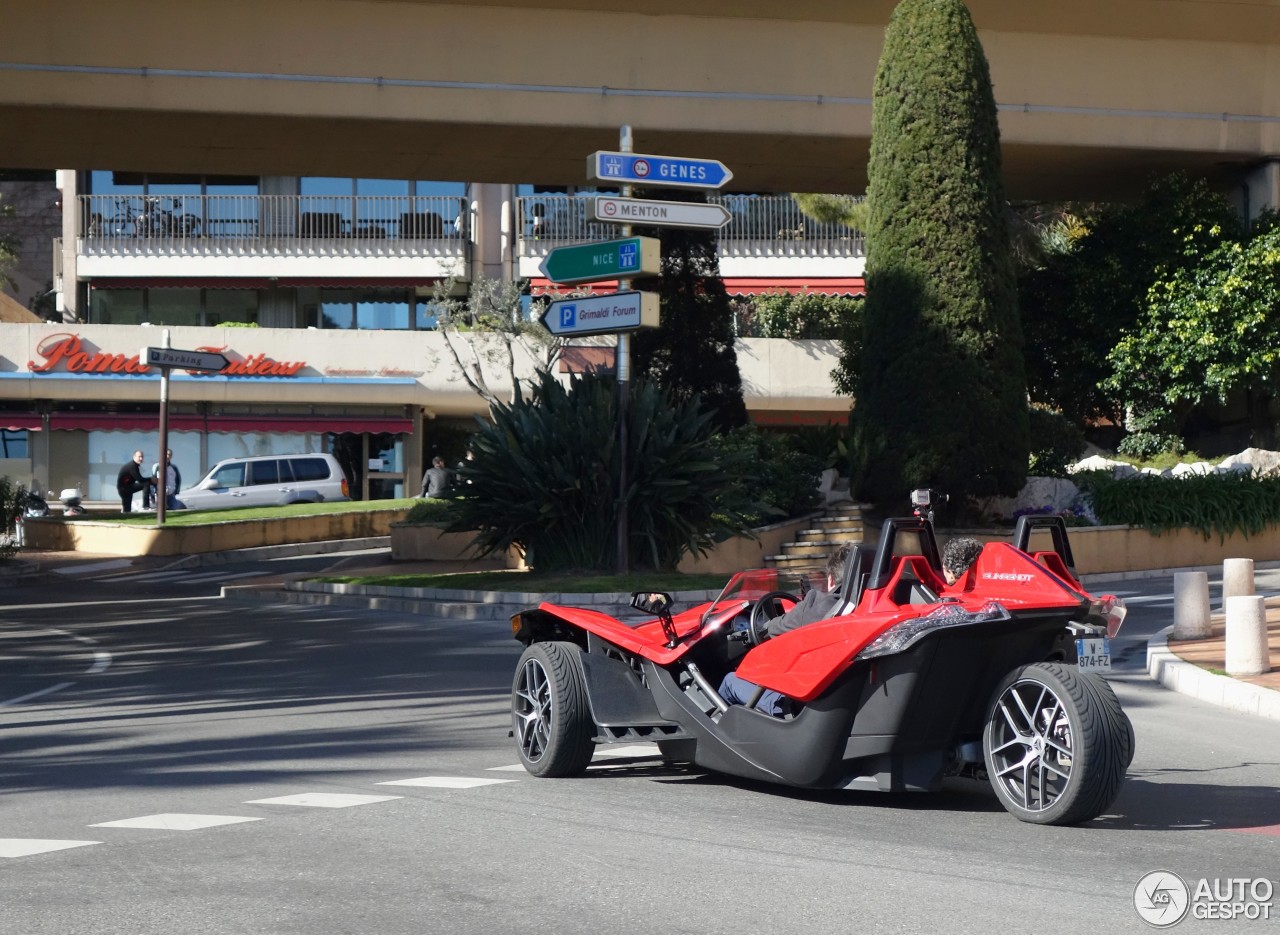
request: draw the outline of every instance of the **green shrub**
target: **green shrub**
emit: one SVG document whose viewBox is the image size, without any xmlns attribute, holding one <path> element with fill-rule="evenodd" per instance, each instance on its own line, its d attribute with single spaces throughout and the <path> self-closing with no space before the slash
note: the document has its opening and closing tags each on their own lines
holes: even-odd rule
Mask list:
<svg viewBox="0 0 1280 935">
<path fill-rule="evenodd" d="M 1247 536 L 1260 533 L 1270 526 L 1280 523 L 1280 476 L 1257 477 L 1244 473 L 1187 474 L 1176 478 L 1148 474 L 1116 479 L 1107 471 L 1077 473 L 1074 479 L 1091 505 L 1100 524 L 1137 526 L 1157 533 L 1180 527 L 1196 529 L 1207 539 L 1216 532 L 1220 537 L 1239 532 Z"/>
<path fill-rule="evenodd" d="M 754 427 L 744 427 L 718 437 L 713 443 L 718 456 L 726 463 L 739 464 L 741 468 L 721 499 L 720 510 L 728 515 L 742 515 L 753 526 L 801 515 L 814 509 L 820 499 L 817 489 L 822 463 L 818 457 L 798 448 L 793 437 L 785 433 L 765 431 Z"/>
<path fill-rule="evenodd" d="M 1067 467 L 1077 460 L 1086 447 L 1086 441 L 1082 429 L 1062 414 L 1046 408 L 1032 405 L 1028 411 L 1030 447 L 1028 473 L 1033 476 L 1052 477 L 1067 477 Z"/>
<path fill-rule="evenodd" d="M 814 293 L 799 293 L 757 296 L 753 301 L 749 336 L 767 338 L 804 339 L 838 339 L 846 323 L 855 323 L 855 327 L 860 327 L 863 299 Z"/>
<path fill-rule="evenodd" d="M 1002 176 L 998 118 L 987 61 L 968 10 L 960 0 L 900 0 L 889 21 L 874 85 L 868 179 L 867 290 L 861 348 L 845 343 L 840 370 L 857 374 L 854 420 L 855 495 L 882 504 L 894 503 L 913 487 L 933 486 L 951 495 L 947 514 L 963 509 L 971 497 L 1016 494 L 1025 481 L 1029 449 L 1022 335 Z"/>
<path fill-rule="evenodd" d="M 796 450 L 812 456 L 818 460 L 820 470 L 836 469 L 840 476 L 848 477 L 850 470 L 850 432 L 847 424 L 840 425 L 831 424 L 818 426 L 803 426 L 790 431 L 789 435 L 793 446 Z"/>
<path fill-rule="evenodd" d="M 539 573 L 615 568 L 618 507 L 618 428 L 616 384 L 611 377 L 592 375 L 574 377 L 567 388 L 544 372 L 528 400 L 521 395 L 510 405 L 497 405 L 472 439 L 473 460 L 467 468 L 466 481 L 450 508 L 451 531 L 476 531 L 475 544 L 483 554 L 501 553 L 514 544 Z M 703 552 L 718 538 L 745 530 L 742 516 L 717 512 L 721 498 L 740 470 L 734 458 L 714 449 L 710 415 L 701 409 L 699 397 L 673 404 L 653 383 L 633 382 L 628 410 L 628 471 L 626 496 L 631 566 L 669 570 L 689 551 Z"/>
<path fill-rule="evenodd" d="M 438 499 L 424 499 L 418 501 L 410 508 L 403 522 L 409 524 L 434 525 L 446 525 L 450 518 L 449 501 Z"/>
<path fill-rule="evenodd" d="M 15 482 L 7 476 L 0 476 L 0 559 L 7 559 L 17 552 L 18 548 L 15 536 L 15 524 L 25 508 L 28 490 L 23 484 Z"/>
</svg>

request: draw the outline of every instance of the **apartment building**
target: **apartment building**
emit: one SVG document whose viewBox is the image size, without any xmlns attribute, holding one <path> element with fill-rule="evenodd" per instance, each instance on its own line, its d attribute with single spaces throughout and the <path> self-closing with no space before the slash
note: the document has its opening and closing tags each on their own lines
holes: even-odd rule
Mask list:
<svg viewBox="0 0 1280 935">
<path fill-rule="evenodd" d="M 191 479 L 223 456 L 325 450 L 338 454 L 363 499 L 416 494 L 424 463 L 486 411 L 486 404 L 462 376 L 458 346 L 437 328 L 432 297 L 443 282 L 462 292 L 481 278 L 520 282 L 532 298 L 553 288 L 538 269 L 547 252 L 560 245 L 616 236 L 616 228 L 588 220 L 589 190 L 387 179 L 199 176 L 62 171 L 57 178 L 63 237 L 54 246 L 54 287 L 62 322 L 5 325 L 0 350 L 0 471 L 46 490 L 79 485 L 90 499 L 112 499 L 115 472 L 138 447 L 155 457 L 160 378 L 137 359 L 145 346 L 217 350 L 231 362 L 219 375 L 174 373 L 170 390 L 170 448 Z M 772 291 L 859 294 L 862 288 L 861 235 L 805 219 L 787 195 L 718 195 L 732 217 L 719 238 L 721 272 L 730 294 L 746 296 Z M 743 338 L 738 346 L 748 411 L 762 425 L 841 421 L 850 404 L 833 393 L 828 375 L 836 357 L 832 342 L 796 342 Z M 504 347 L 474 336 L 464 343 L 491 386 L 511 389 Z M 527 377 L 539 363 L 536 352 L 517 347 L 515 373 Z"/>
</svg>

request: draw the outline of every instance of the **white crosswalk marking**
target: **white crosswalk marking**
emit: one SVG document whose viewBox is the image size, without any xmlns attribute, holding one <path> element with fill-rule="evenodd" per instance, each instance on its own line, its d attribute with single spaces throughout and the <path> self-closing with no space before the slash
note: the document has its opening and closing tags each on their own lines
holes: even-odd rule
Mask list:
<svg viewBox="0 0 1280 935">
<path fill-rule="evenodd" d="M 469 789 L 489 785 L 513 782 L 518 780 L 485 778 L 428 776 L 410 779 L 382 782 L 378 785 Z"/>
<path fill-rule="evenodd" d="M 6 839 L 0 838 L 0 857 L 9 858 L 15 858 L 35 855 L 54 851 L 99 844 L 103 842 L 95 841 L 61 840 L 23 839 Z"/>
<path fill-rule="evenodd" d="M 110 579 L 113 582 L 123 582 L 132 583 L 137 582 L 156 581 L 183 577 L 188 572 L 182 571 L 162 571 L 156 572 L 115 576 Z"/>
<path fill-rule="evenodd" d="M 383 796 L 331 793 L 303 793 L 299 794 L 249 801 L 244 804 L 274 804 L 307 807 L 334 808 L 343 808 L 398 799 L 402 796 Z"/>
<path fill-rule="evenodd" d="M 196 830 L 230 824 L 259 821 L 264 819 L 253 817 L 230 816 L 203 814 L 163 813 L 135 818 L 93 824 L 89 827 L 118 828 L 136 828 L 184 831 Z"/>
</svg>

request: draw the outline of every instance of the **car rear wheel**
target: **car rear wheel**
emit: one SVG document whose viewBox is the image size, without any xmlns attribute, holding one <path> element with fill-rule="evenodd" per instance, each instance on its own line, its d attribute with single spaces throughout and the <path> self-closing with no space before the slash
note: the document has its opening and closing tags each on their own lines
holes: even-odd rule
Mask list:
<svg viewBox="0 0 1280 935">
<path fill-rule="evenodd" d="M 1093 686 L 1068 666 L 1041 662 L 1016 669 L 1001 683 L 989 708 L 983 739 L 984 756 L 991 784 L 1003 806 L 1022 821 L 1060 826 L 1089 820 L 1101 814 L 1117 796 L 1126 770 L 1128 736 Z"/>
<path fill-rule="evenodd" d="M 563 777 L 583 773 L 594 753 L 594 723 L 590 714 L 579 661 L 574 657 L 581 651 L 575 644 L 567 642 L 532 643 L 521 655 L 514 678 L 511 697 L 513 728 L 521 761 L 529 773 L 541 777 Z"/>
</svg>

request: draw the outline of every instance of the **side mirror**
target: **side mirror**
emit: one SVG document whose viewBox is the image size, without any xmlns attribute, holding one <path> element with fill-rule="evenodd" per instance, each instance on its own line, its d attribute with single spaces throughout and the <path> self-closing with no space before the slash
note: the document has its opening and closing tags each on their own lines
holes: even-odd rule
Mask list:
<svg viewBox="0 0 1280 935">
<path fill-rule="evenodd" d="M 660 616 L 668 612 L 673 603 L 673 599 L 671 595 L 665 592 L 633 592 L 631 598 L 631 606 L 636 609 Z"/>
<path fill-rule="evenodd" d="M 219 482 L 216 478 L 211 478 L 201 485 L 204 489 L 216 489 L 221 486 Z"/>
</svg>

